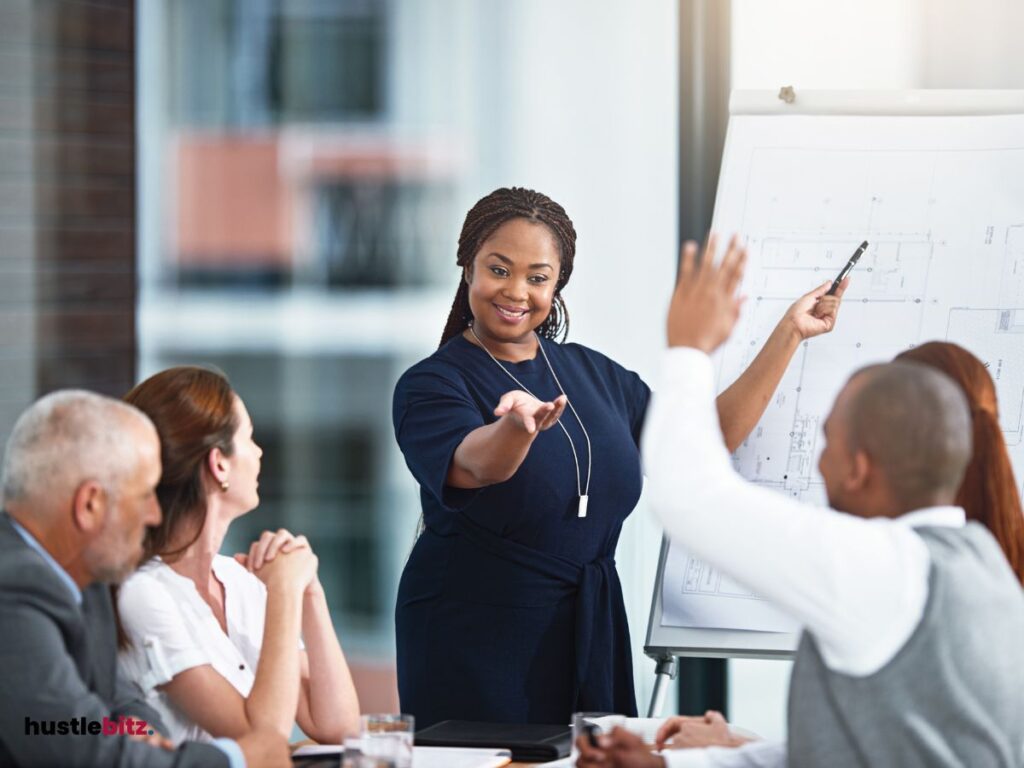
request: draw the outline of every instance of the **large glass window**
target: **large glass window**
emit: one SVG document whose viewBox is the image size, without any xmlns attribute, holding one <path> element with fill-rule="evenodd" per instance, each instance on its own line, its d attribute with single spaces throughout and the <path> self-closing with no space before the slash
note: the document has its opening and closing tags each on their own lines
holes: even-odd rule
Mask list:
<svg viewBox="0 0 1024 768">
<path fill-rule="evenodd" d="M 575 218 L 581 247 L 569 293 L 574 339 L 597 348 L 650 377 L 659 340 L 660 308 L 643 293 L 670 280 L 675 227 L 674 0 L 659 0 L 641 15 L 632 3 L 546 3 L 494 0 L 155 0 L 139 4 L 140 376 L 179 363 L 213 364 L 226 372 L 249 407 L 264 454 L 260 508 L 233 525 L 225 549 L 240 549 L 264 528 L 286 527 L 308 535 L 316 550 L 337 630 L 353 664 L 364 708 L 395 709 L 393 612 L 399 574 L 413 542 L 419 515 L 418 490 L 394 442 L 390 394 L 401 372 L 436 349 L 460 275 L 454 260 L 459 228 L 470 205 L 498 185 L 534 186 L 561 201 Z M 640 656 L 659 538 L 642 511 L 627 528 L 619 561 L 630 609 L 641 697 L 645 697 L 654 669 Z"/>
</svg>

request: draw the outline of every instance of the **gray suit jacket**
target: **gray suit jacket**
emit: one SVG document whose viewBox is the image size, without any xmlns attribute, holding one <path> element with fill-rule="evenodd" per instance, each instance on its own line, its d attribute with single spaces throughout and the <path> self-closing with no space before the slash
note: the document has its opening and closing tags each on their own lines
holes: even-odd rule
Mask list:
<svg viewBox="0 0 1024 768">
<path fill-rule="evenodd" d="M 0 513 L 0 766 L 82 767 L 229 768 L 226 754 L 211 745 L 191 743 L 173 752 L 154 748 L 121 735 L 81 735 L 62 733 L 89 721 L 117 720 L 120 715 L 130 715 L 146 720 L 158 730 L 164 728 L 156 713 L 142 702 L 139 691 L 116 672 L 116 638 L 111 600 L 107 586 L 94 585 L 84 590 L 82 606 L 77 605 L 67 587 L 46 561 L 22 539 L 5 513 Z"/>
</svg>

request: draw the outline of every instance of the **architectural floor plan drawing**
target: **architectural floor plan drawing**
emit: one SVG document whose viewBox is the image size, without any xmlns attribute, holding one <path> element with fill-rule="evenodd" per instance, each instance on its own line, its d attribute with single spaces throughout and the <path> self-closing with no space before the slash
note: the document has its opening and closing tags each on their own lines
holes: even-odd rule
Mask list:
<svg viewBox="0 0 1024 768">
<path fill-rule="evenodd" d="M 795 623 L 754 592 L 723 575 L 716 569 L 673 545 L 670 558 L 666 562 L 663 581 L 666 597 L 671 583 L 673 600 L 664 599 L 662 623 L 671 626 L 716 628 L 721 629 L 756 629 L 762 631 L 793 632 L 797 629 Z"/>
<path fill-rule="evenodd" d="M 714 229 L 726 236 L 737 231 L 747 244 L 749 259 L 742 291 L 747 297 L 737 330 L 716 358 L 720 390 L 729 385 L 748 365 L 795 298 L 834 277 L 863 239 L 870 245 L 855 269 L 834 333 L 802 343 L 758 426 L 732 457 L 737 470 L 751 481 L 810 503 L 827 503 L 817 464 L 822 445 L 821 427 L 835 396 L 851 372 L 928 340 L 949 340 L 965 346 L 985 362 L 996 384 L 1002 426 L 1019 482 L 1024 478 L 1024 116 L 953 117 L 763 116 L 732 116 L 716 203 Z M 757 585 L 733 585 L 710 566 L 691 559 L 680 545 L 672 544 L 665 566 L 662 621 L 664 625 L 777 631 L 785 623 L 757 596 Z"/>
</svg>

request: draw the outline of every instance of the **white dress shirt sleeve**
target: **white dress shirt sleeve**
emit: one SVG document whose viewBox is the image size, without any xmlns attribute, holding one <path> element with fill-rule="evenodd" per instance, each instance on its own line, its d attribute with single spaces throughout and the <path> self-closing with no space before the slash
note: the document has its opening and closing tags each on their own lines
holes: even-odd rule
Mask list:
<svg viewBox="0 0 1024 768">
<path fill-rule="evenodd" d="M 753 741 L 736 748 L 718 747 L 695 749 L 664 750 L 661 755 L 664 759 L 666 768 L 784 768 L 787 760 L 786 744 L 783 742 L 759 741 Z"/>
<path fill-rule="evenodd" d="M 175 597 L 160 580 L 148 573 L 136 572 L 120 587 L 117 606 L 123 627 L 130 641 L 129 646 L 119 652 L 119 658 L 123 672 L 147 694 L 153 689 L 168 682 L 187 669 L 212 663 L 211 653 L 198 640 Z"/>
<path fill-rule="evenodd" d="M 735 472 L 721 434 L 715 402 L 714 376 L 710 358 L 695 348 L 677 348 L 666 351 L 662 380 L 654 395 L 644 432 L 643 455 L 651 504 L 670 538 L 770 601 L 804 625 L 816 639 L 827 664 L 834 670 L 861 676 L 877 671 L 903 646 L 923 615 L 930 561 L 925 543 L 909 528 L 887 519 L 868 520 L 799 502 L 780 493 L 748 483 Z"/>
</svg>

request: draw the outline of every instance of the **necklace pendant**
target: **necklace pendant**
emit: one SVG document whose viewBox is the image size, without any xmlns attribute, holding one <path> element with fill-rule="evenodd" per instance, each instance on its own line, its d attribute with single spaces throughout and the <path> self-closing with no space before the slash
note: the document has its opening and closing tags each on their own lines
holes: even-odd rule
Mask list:
<svg viewBox="0 0 1024 768">
<path fill-rule="evenodd" d="M 587 515 L 588 498 L 589 499 L 588 495 L 584 494 L 579 496 L 578 503 L 578 518 L 585 518 Z"/>
</svg>

